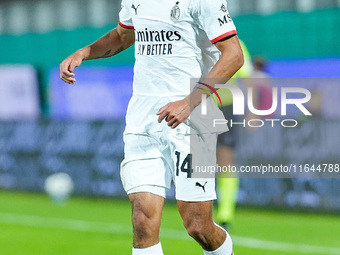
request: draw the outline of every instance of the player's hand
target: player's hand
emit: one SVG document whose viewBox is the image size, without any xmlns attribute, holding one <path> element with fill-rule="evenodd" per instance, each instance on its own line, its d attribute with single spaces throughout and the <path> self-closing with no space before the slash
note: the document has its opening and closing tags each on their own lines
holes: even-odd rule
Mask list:
<svg viewBox="0 0 340 255">
<path fill-rule="evenodd" d="M 157 115 L 159 115 L 159 116 L 158 120 L 160 124 L 164 118 L 166 122 L 167 121 L 169 127 L 174 128 L 175 128 L 184 121 L 188 118 L 191 112 L 190 107 L 190 99 L 187 98 L 185 99 L 169 103 L 163 107 L 158 111 Z"/>
<path fill-rule="evenodd" d="M 83 55 L 77 52 L 76 52 L 65 59 L 60 65 L 60 79 L 69 84 L 74 84 L 76 81 L 74 71 L 75 68 L 81 65 L 82 62 L 84 57 Z"/>
</svg>

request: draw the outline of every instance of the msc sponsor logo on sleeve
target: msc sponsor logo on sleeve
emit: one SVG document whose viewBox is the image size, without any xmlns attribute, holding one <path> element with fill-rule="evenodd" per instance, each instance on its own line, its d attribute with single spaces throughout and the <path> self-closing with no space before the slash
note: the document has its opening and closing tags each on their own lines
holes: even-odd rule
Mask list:
<svg viewBox="0 0 340 255">
<path fill-rule="evenodd" d="M 222 4 L 220 8 L 220 11 L 224 13 L 224 14 L 223 18 L 218 18 L 219 25 L 222 26 L 231 22 L 232 22 L 232 19 L 229 13 L 225 4 Z"/>
<path fill-rule="evenodd" d="M 231 17 L 229 13 L 227 13 L 227 14 L 222 17 L 224 18 L 218 18 L 219 25 L 222 26 L 229 23 L 233 22 Z"/>
</svg>

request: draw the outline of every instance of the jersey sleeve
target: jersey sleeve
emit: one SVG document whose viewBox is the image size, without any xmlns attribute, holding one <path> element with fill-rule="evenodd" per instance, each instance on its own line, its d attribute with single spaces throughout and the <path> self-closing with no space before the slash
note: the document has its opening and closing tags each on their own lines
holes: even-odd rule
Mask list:
<svg viewBox="0 0 340 255">
<path fill-rule="evenodd" d="M 122 0 L 121 5 L 121 10 L 119 14 L 119 25 L 127 29 L 134 29 L 134 28 L 131 15 L 130 9 L 127 2 L 128 1 Z"/>
<path fill-rule="evenodd" d="M 236 28 L 227 8 L 227 0 L 200 0 L 197 9 L 197 21 L 200 28 L 204 30 L 208 36 L 208 37 L 212 43 L 215 43 L 222 40 L 233 36 L 237 34 Z"/>
</svg>

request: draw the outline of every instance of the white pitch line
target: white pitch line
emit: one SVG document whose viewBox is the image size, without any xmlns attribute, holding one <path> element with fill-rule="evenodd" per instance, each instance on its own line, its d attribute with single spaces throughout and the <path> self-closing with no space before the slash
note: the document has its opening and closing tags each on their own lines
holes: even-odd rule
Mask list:
<svg viewBox="0 0 340 255">
<path fill-rule="evenodd" d="M 61 229 L 85 232 L 103 233 L 107 233 L 125 235 L 132 235 L 132 229 L 130 225 L 119 224 L 100 222 L 78 220 L 70 219 L 54 218 L 17 214 L 0 213 L 0 223 L 8 225 L 23 226 L 28 226 L 40 228 L 55 229 Z M 329 255 L 340 255 L 340 248 L 334 247 L 326 247 L 310 245 L 288 243 L 284 242 L 269 241 L 253 238 L 232 235 L 233 241 L 236 246 L 246 247 L 255 249 L 287 252 L 292 253 L 316 254 Z M 162 229 L 161 232 L 161 237 L 166 239 L 183 240 L 191 240 L 191 239 L 184 230 Z"/>
</svg>

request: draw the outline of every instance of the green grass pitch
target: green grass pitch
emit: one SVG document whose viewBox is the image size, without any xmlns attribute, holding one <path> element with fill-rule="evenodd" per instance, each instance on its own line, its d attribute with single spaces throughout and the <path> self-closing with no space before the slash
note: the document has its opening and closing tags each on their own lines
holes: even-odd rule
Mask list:
<svg viewBox="0 0 340 255">
<path fill-rule="evenodd" d="M 47 196 L 42 194 L 10 192 L 0 191 L 0 255 L 96 255 L 131 254 L 132 232 L 130 220 L 131 214 L 128 201 L 124 200 L 79 198 L 74 196 L 65 204 L 60 206 L 53 204 Z M 340 218 L 335 216 L 282 212 L 248 209 L 238 209 L 236 220 L 231 232 L 234 242 L 234 250 L 236 255 L 285 255 L 289 254 L 300 255 L 306 254 L 315 255 L 333 255 L 340 254 Z M 161 236 L 164 254 L 169 255 L 176 255 L 180 254 L 189 255 L 204 254 L 199 246 L 187 236 L 174 203 L 167 203 L 164 209 Z"/>
</svg>

